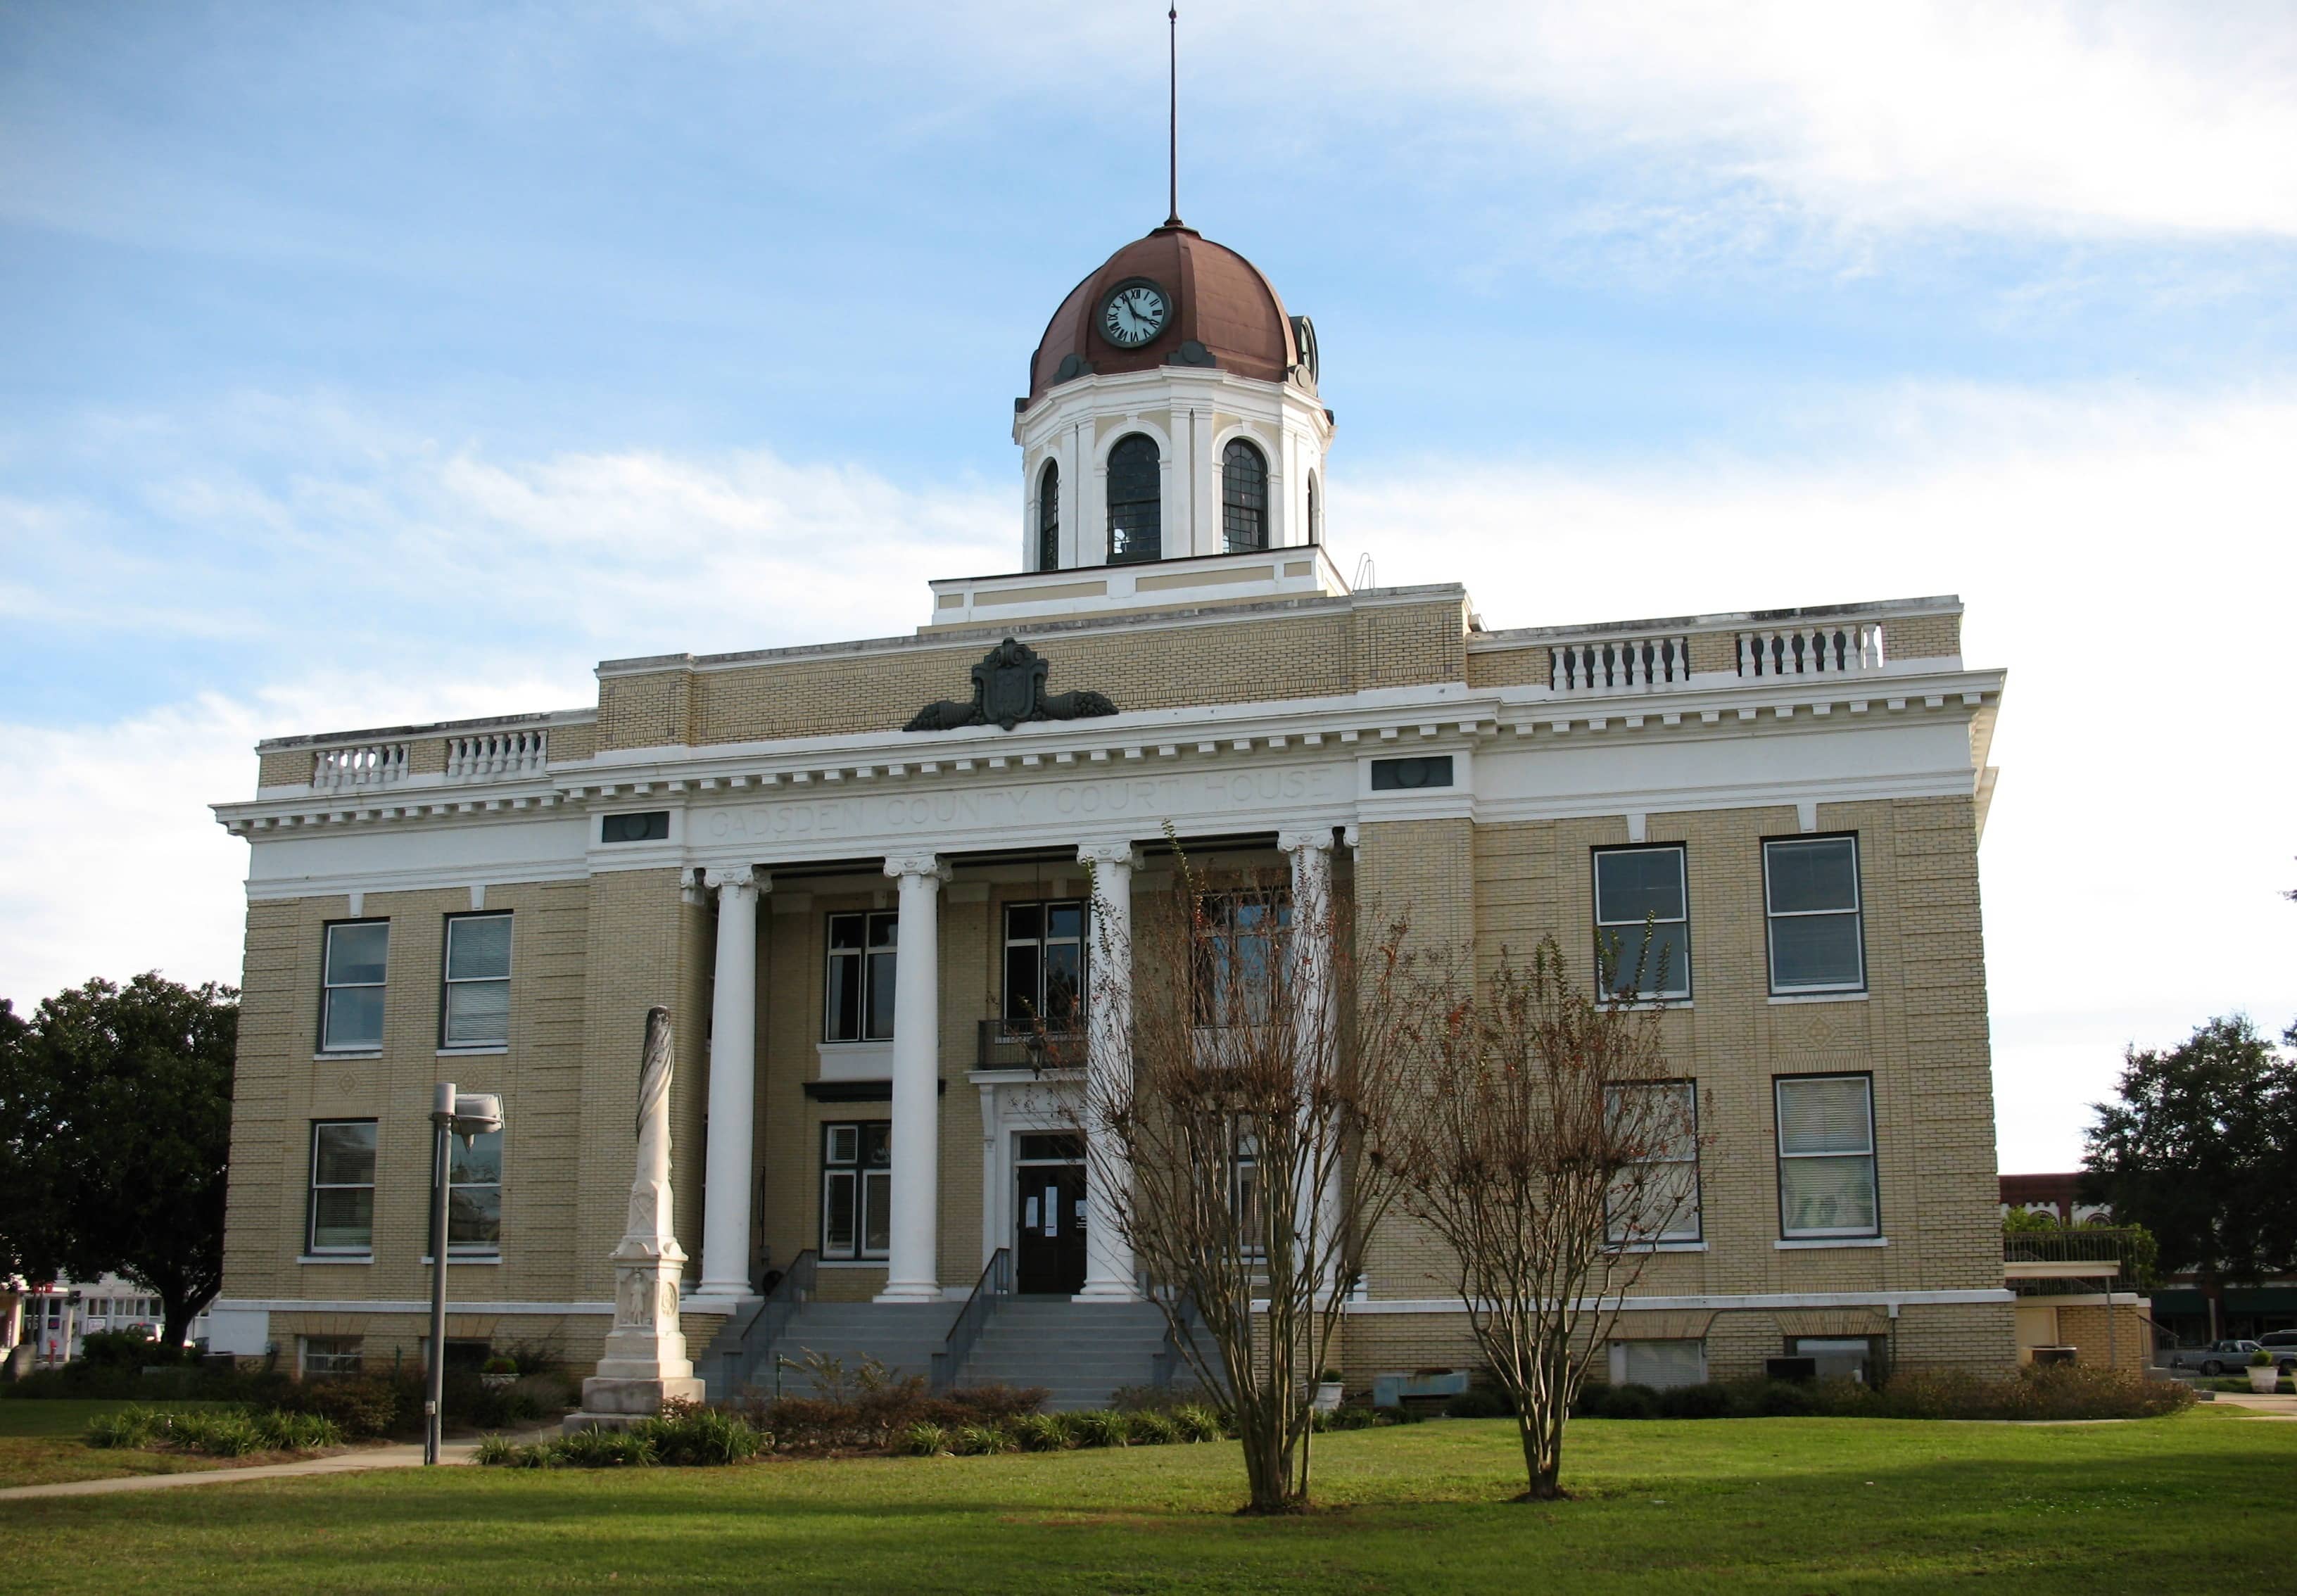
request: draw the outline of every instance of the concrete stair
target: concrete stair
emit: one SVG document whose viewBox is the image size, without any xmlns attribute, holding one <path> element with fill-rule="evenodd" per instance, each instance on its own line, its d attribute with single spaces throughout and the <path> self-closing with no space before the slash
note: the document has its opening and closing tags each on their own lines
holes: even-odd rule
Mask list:
<svg viewBox="0 0 2297 1596">
<path fill-rule="evenodd" d="M 810 1353 L 840 1361 L 849 1381 L 867 1360 L 875 1359 L 896 1378 L 932 1376 L 933 1354 L 940 1351 L 962 1304 L 951 1302 L 915 1304 L 816 1301 L 802 1304 L 771 1345 L 753 1348 L 747 1366 L 727 1371 L 723 1357 L 712 1355 L 697 1371 L 705 1375 L 712 1399 L 729 1398 L 750 1392 L 771 1396 L 777 1391 L 776 1376 L 779 1368 L 779 1394 L 793 1396 L 825 1395 L 803 1368 L 780 1367 L 781 1359 L 800 1365 Z M 727 1337 L 712 1345 L 712 1353 L 730 1349 L 737 1329 L 729 1321 Z"/>
<path fill-rule="evenodd" d="M 1163 1313 L 1154 1304 L 1074 1303 L 1066 1298 L 1016 1297 L 1003 1300 L 989 1320 L 951 1384 L 959 1387 L 1000 1385 L 1019 1387 L 1041 1386 L 1047 1390 L 1046 1411 L 1061 1411 L 1103 1408 L 1118 1387 L 1154 1384 L 1157 1356 L 1166 1332 Z"/>
</svg>

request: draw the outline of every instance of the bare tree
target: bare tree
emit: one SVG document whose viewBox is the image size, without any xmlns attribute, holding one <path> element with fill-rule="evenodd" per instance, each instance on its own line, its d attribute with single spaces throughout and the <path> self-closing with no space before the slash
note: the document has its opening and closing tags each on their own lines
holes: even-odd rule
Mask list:
<svg viewBox="0 0 2297 1596">
<path fill-rule="evenodd" d="M 1142 901 L 1129 928 L 1095 922 L 1092 1025 L 1130 1021 L 1130 1069 L 1091 1068 L 1079 1120 L 1094 1168 L 1095 1225 L 1112 1224 L 1148 1276 L 1183 1361 L 1240 1435 L 1253 1512 L 1297 1511 L 1308 1504 L 1313 1386 L 1333 1345 L 1346 1293 L 1362 1272 L 1363 1246 L 1398 1189 L 1391 1171 L 1358 1155 L 1373 1123 L 1393 1116 L 1408 1049 L 1401 1041 L 1409 996 L 1401 925 L 1358 944 L 1352 914 L 1330 883 L 1329 839 L 1313 846 L 1290 881 L 1260 873 L 1210 875 L 1175 849 L 1169 893 Z M 1047 1035 L 1049 1062 L 1081 1069 L 1089 1063 L 1077 1038 Z M 1129 958 L 1115 944 L 1130 933 Z"/>
<path fill-rule="evenodd" d="M 1691 1083 L 1669 1079 L 1655 1005 L 1631 1000 L 1639 977 L 1609 998 L 1575 984 L 1552 937 L 1521 967 L 1506 956 L 1481 979 L 1458 969 L 1426 982 L 1426 1024 L 1417 1027 L 1419 1090 L 1374 1132 L 1375 1152 L 1400 1172 L 1404 1208 L 1445 1242 L 1454 1260 L 1453 1279 L 1478 1346 L 1516 1408 L 1528 1478 L 1527 1501 L 1556 1498 L 1568 1412 L 1657 1244 L 1696 1209 L 1696 1116 Z"/>
</svg>

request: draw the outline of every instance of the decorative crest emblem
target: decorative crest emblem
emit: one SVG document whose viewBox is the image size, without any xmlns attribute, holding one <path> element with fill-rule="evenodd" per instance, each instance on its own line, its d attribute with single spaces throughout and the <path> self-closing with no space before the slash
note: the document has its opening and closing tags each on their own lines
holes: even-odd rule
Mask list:
<svg viewBox="0 0 2297 1596">
<path fill-rule="evenodd" d="M 1098 717 L 1117 713 L 1116 706 L 1105 695 L 1085 690 L 1049 695 L 1044 690 L 1050 665 L 1032 649 L 1009 636 L 971 669 L 973 693 L 971 703 L 939 700 L 924 707 L 903 727 L 906 731 L 930 731 L 993 723 L 1009 731 L 1022 722 Z"/>
</svg>

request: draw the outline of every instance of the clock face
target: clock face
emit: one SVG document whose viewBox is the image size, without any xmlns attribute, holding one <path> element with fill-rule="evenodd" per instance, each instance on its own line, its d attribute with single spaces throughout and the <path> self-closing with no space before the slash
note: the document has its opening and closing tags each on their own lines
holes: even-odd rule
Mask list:
<svg viewBox="0 0 2297 1596">
<path fill-rule="evenodd" d="M 1169 306 L 1162 290 L 1151 283 L 1136 279 L 1119 285 L 1105 301 L 1100 318 L 1100 331 L 1109 342 L 1122 348 L 1135 348 L 1149 342 L 1164 329 L 1169 316 Z"/>
</svg>

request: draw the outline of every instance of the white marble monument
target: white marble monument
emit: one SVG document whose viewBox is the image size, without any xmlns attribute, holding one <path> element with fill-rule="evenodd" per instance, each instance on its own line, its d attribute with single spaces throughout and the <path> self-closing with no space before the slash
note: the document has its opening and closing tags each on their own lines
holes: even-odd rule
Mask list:
<svg viewBox="0 0 2297 1596">
<path fill-rule="evenodd" d="M 665 1400 L 702 1401 L 704 1383 L 696 1377 L 679 1324 L 679 1284 L 686 1257 L 673 1234 L 669 1099 L 673 1067 L 672 1032 L 668 1010 L 658 1005 L 648 1011 L 636 1119 L 637 1158 L 625 1235 L 611 1255 L 616 1276 L 614 1320 L 595 1375 L 583 1383 L 582 1409 L 564 1420 L 566 1432 L 593 1427 L 622 1427 L 657 1414 Z"/>
</svg>

